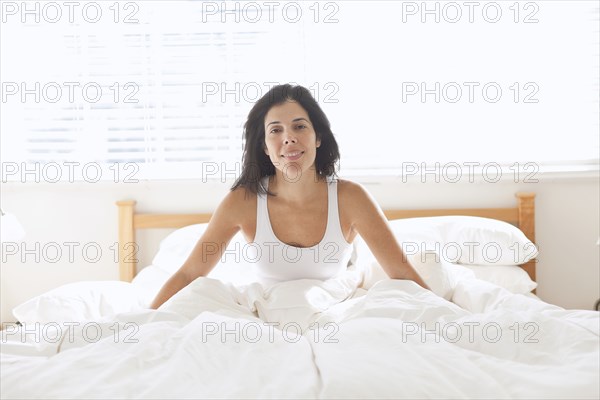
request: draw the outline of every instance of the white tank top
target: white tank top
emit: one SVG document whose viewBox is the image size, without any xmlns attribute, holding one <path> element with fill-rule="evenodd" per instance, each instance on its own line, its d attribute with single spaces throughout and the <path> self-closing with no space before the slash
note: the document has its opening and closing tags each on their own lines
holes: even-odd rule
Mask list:
<svg viewBox="0 0 600 400">
<path fill-rule="evenodd" d="M 298 279 L 326 279 L 336 276 L 347 268 L 352 252 L 353 245 L 346 242 L 340 225 L 337 196 L 337 180 L 327 177 L 328 189 L 328 215 L 325 235 L 319 244 L 306 248 L 301 248 L 289 245 L 280 241 L 275 235 L 270 222 L 267 206 L 267 194 L 257 194 L 257 221 L 255 238 L 252 244 L 256 251 L 256 261 L 252 263 L 257 278 L 262 282 L 277 282 Z M 269 177 L 264 177 L 263 182 L 264 187 L 268 189 Z"/>
</svg>

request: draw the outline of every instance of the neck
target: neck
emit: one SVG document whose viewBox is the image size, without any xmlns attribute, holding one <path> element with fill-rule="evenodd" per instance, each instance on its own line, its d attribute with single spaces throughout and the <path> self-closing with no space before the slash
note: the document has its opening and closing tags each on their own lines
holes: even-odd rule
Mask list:
<svg viewBox="0 0 600 400">
<path fill-rule="evenodd" d="M 326 179 L 319 176 L 314 168 L 312 168 L 304 172 L 299 178 L 295 177 L 285 177 L 281 170 L 276 170 L 276 175 L 270 179 L 269 186 L 269 190 L 277 195 L 278 198 L 287 202 L 302 204 L 318 195 L 322 186 Z"/>
</svg>

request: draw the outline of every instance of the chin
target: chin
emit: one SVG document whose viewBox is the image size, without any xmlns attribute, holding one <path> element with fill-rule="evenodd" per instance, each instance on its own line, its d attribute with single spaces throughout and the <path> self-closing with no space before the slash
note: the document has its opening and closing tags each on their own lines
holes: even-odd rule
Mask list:
<svg viewBox="0 0 600 400">
<path fill-rule="evenodd" d="M 285 180 L 291 182 L 295 182 L 299 180 L 301 176 L 308 174 L 314 174 L 314 167 L 305 167 L 294 162 L 283 164 L 283 168 L 276 168 L 283 176 Z"/>
</svg>

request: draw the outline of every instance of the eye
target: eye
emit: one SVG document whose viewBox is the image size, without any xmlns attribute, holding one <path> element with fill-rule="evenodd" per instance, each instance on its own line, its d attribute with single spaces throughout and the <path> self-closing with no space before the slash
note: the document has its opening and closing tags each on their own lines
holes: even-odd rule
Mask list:
<svg viewBox="0 0 600 400">
<path fill-rule="evenodd" d="M 281 130 L 278 128 L 272 128 L 274 129 L 270 130 L 270 133 L 277 133 Z"/>
<path fill-rule="evenodd" d="M 300 129 L 305 129 L 308 127 L 305 125 L 298 125 L 297 128 Z"/>
</svg>

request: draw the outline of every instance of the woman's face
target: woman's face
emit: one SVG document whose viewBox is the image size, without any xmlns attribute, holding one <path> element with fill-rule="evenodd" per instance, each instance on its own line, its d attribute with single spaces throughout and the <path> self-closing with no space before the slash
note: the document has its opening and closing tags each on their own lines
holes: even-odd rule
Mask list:
<svg viewBox="0 0 600 400">
<path fill-rule="evenodd" d="M 316 156 L 316 149 L 322 144 L 316 138 L 316 134 L 307 113 L 300 104 L 294 101 L 285 101 L 287 102 L 272 107 L 265 116 L 265 141 L 266 145 L 265 152 L 269 157 L 275 168 L 295 179 L 298 173 L 303 174 L 313 167 Z"/>
</svg>

